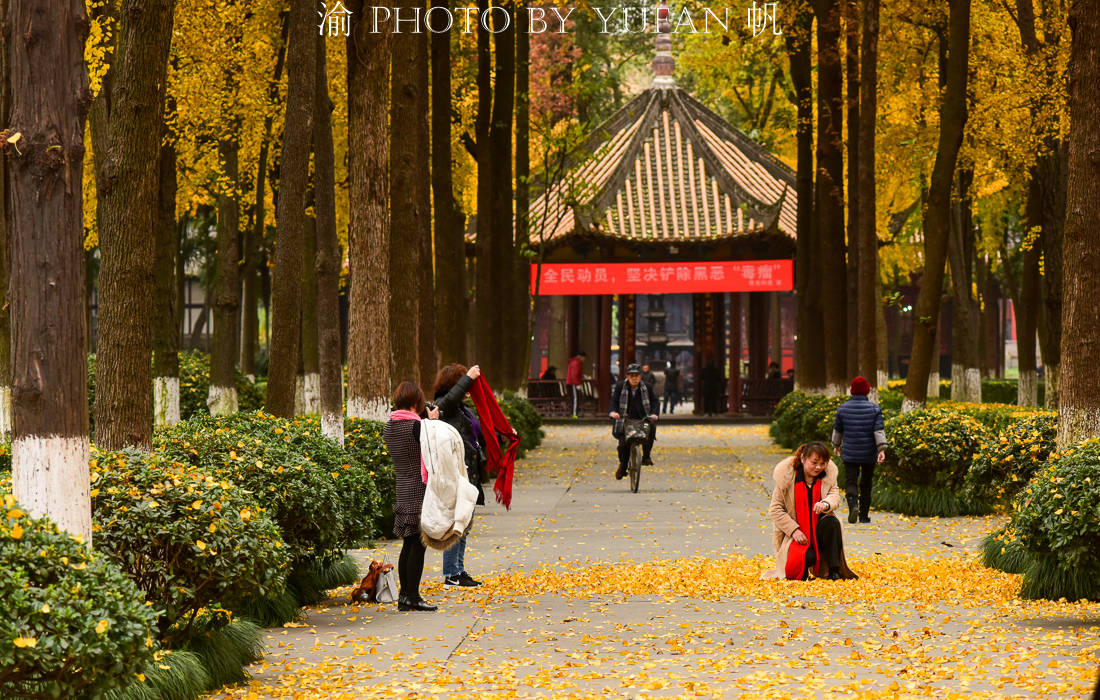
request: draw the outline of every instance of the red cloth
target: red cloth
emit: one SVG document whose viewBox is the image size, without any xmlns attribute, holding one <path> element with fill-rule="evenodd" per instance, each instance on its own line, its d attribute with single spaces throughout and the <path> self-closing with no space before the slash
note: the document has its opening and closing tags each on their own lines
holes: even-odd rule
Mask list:
<svg viewBox="0 0 1100 700">
<path fill-rule="evenodd" d="M 497 476 L 494 488 L 497 501 L 509 509 L 512 495 L 512 481 L 515 461 L 520 441 L 519 437 L 508 421 L 501 409 L 483 373 L 474 382 L 470 390 L 470 394 L 477 412 L 490 466 L 497 469 Z M 502 453 L 499 442 L 498 434 L 508 438 L 512 441 L 506 452 Z"/>
<path fill-rule="evenodd" d="M 806 554 L 811 545 L 815 552 L 815 569 L 820 560 L 818 548 L 816 527 L 817 521 L 803 481 L 796 480 L 794 484 L 796 520 L 800 529 L 807 538 L 807 544 L 801 545 L 792 540 L 788 553 L 785 569 L 785 575 L 788 580 L 801 580 L 806 575 Z M 821 501 L 821 478 L 815 480 L 813 487 L 813 504 Z"/>
<path fill-rule="evenodd" d="M 570 359 L 567 368 L 566 385 L 574 385 L 578 386 L 583 384 L 583 358 L 579 355 Z"/>
</svg>

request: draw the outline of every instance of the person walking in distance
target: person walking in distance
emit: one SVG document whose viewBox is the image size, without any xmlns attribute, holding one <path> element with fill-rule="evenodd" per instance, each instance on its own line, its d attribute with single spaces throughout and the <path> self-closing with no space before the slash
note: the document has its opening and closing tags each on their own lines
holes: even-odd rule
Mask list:
<svg viewBox="0 0 1100 700">
<path fill-rule="evenodd" d="M 869 400 L 870 384 L 863 376 L 853 378 L 850 389 L 851 398 L 838 407 L 831 440 L 835 451 L 840 451 L 845 466 L 846 478 L 846 496 L 848 508 L 848 522 L 869 523 L 873 470 L 875 463 L 880 464 L 884 461 L 887 444 L 881 407 Z"/>
<path fill-rule="evenodd" d="M 580 402 L 580 390 L 583 383 L 584 373 L 584 362 L 586 358 L 586 351 L 580 350 L 575 357 L 570 359 L 567 368 L 566 382 L 567 390 L 569 391 L 572 404 L 572 410 L 571 414 L 573 418 L 578 417 L 578 413 Z"/>
<path fill-rule="evenodd" d="M 679 367 L 677 369 L 675 360 L 668 361 L 668 368 L 665 374 L 665 391 L 663 401 L 663 412 L 669 414 L 673 413 L 677 403 L 680 401 L 680 381 L 681 377 Z"/>
</svg>

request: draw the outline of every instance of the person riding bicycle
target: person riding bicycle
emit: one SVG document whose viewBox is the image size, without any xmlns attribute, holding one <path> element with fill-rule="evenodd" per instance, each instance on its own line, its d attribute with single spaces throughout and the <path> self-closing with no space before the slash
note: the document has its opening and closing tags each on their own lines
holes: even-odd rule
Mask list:
<svg viewBox="0 0 1100 700">
<path fill-rule="evenodd" d="M 650 386 L 642 381 L 642 368 L 638 363 L 632 363 L 627 368 L 625 380 L 616 383 L 612 391 L 610 405 L 612 410 L 609 415 L 613 419 L 642 420 L 648 418 L 650 422 L 647 438 L 643 447 L 643 465 L 652 465 L 651 452 L 655 434 L 655 422 L 658 418 L 657 414 L 658 410 L 656 399 Z M 618 449 L 619 465 L 614 477 L 620 480 L 626 475 L 630 449 L 624 433 L 618 436 Z"/>
</svg>

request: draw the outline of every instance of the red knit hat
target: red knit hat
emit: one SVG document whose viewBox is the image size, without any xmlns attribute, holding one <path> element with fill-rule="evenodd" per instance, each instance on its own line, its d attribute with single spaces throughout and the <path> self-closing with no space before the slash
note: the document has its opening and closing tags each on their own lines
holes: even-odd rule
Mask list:
<svg viewBox="0 0 1100 700">
<path fill-rule="evenodd" d="M 868 381 L 862 376 L 856 376 L 851 383 L 850 391 L 851 395 L 868 395 L 870 392 L 870 386 Z"/>
</svg>

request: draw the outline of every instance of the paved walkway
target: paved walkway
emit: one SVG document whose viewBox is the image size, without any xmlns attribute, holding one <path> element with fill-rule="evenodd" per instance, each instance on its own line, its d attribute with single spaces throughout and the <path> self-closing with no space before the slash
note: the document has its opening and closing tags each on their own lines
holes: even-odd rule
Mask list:
<svg viewBox="0 0 1100 700">
<path fill-rule="evenodd" d="M 613 478 L 614 447 L 608 426 L 550 426 L 543 446 L 518 464 L 511 512 L 495 505 L 480 509 L 467 552 L 467 570 L 487 583 L 477 590 L 444 590 L 440 585 L 441 555 L 429 551 L 422 593 L 442 608 L 436 613 L 399 613 L 394 605 L 347 606 L 345 589 L 326 604 L 310 610 L 302 625 L 269 631 L 266 659 L 252 669 L 254 682 L 231 692 L 232 697 L 385 697 L 413 693 L 418 697 L 586 697 L 600 695 L 632 697 L 841 697 L 984 696 L 1081 697 L 1092 691 L 1100 648 L 1100 605 L 1024 602 L 1015 598 L 1019 578 L 979 568 L 973 555 L 982 535 L 997 525 L 996 518 L 919 519 L 873 512 L 871 525 L 844 525 L 846 550 L 860 581 L 799 583 L 759 580 L 759 573 L 770 566 L 771 527 L 766 518 L 771 469 L 784 453 L 770 444 L 765 426 L 709 425 L 659 428 L 654 467 L 645 467 L 638 495 Z M 399 544 L 387 541 L 379 549 L 354 552 L 357 558 L 396 561 Z"/>
</svg>

